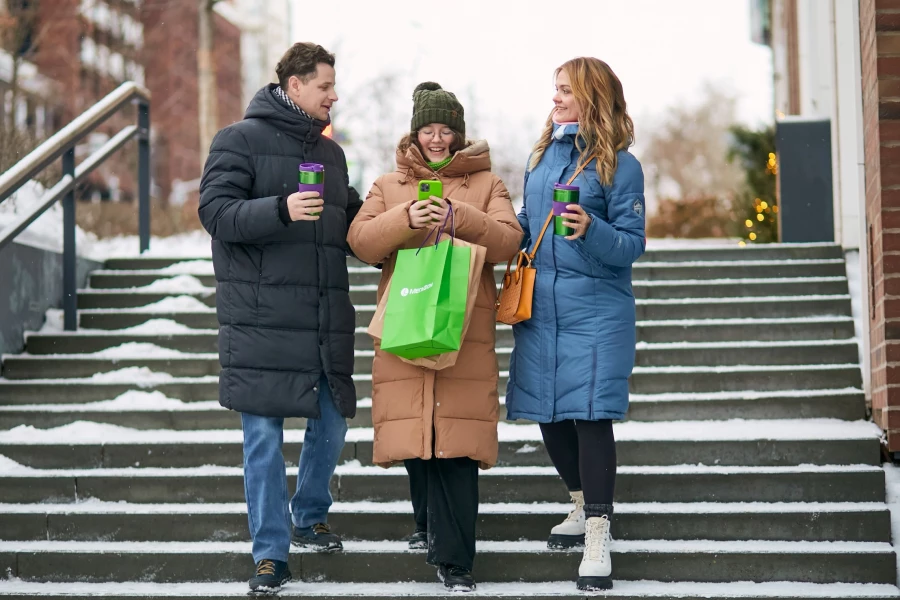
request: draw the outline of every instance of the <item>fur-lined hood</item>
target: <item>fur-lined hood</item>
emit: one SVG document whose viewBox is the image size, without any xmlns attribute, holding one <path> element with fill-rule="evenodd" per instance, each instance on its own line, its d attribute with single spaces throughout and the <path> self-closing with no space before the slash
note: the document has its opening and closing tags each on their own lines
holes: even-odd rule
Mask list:
<svg viewBox="0 0 900 600">
<path fill-rule="evenodd" d="M 465 148 L 456 152 L 449 164 L 440 170 L 440 177 L 447 178 L 463 177 L 482 171 L 491 171 L 490 150 L 487 140 L 469 141 Z M 434 178 L 435 173 L 427 164 L 426 160 L 416 145 L 410 142 L 402 143 L 398 147 L 396 156 L 397 166 L 397 171 L 402 174 L 404 180 L 409 181 Z"/>
</svg>

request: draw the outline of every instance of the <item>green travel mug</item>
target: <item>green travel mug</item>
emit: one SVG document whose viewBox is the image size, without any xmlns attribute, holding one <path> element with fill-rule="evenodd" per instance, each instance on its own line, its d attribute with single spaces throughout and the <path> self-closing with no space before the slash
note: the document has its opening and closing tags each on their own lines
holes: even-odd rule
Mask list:
<svg viewBox="0 0 900 600">
<path fill-rule="evenodd" d="M 553 192 L 553 202 L 552 206 L 554 225 L 554 234 L 562 236 L 570 236 L 574 234 L 574 229 L 564 225 L 565 219 L 561 215 L 568 212 L 567 205 L 579 203 L 579 187 L 571 185 L 555 184 Z"/>
<path fill-rule="evenodd" d="M 318 193 L 321 198 L 324 198 L 324 166 L 317 163 L 304 163 L 299 165 L 299 179 L 298 192 L 305 192 L 314 191 Z M 313 216 L 317 216 L 321 213 L 309 213 Z"/>
</svg>

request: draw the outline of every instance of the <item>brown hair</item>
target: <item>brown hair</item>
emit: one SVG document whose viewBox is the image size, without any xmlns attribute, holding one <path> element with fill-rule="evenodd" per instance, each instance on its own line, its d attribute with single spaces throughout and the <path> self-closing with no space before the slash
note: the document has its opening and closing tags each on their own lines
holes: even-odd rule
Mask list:
<svg viewBox="0 0 900 600">
<path fill-rule="evenodd" d="M 632 145 L 634 138 L 634 127 L 632 119 L 628 115 L 621 82 L 608 65 L 599 59 L 588 57 L 579 57 L 566 62 L 555 71 L 554 77 L 562 70 L 569 76 L 573 93 L 581 113 L 576 141 L 581 153 L 581 161 L 597 158 L 597 174 L 602 184 L 610 186 L 617 167 L 617 152 Z M 534 146 L 528 168 L 529 172 L 535 168 L 552 139 L 553 123 L 551 111 L 540 138 Z"/>
<path fill-rule="evenodd" d="M 316 75 L 318 64 L 323 63 L 335 67 L 335 56 L 320 45 L 306 42 L 298 42 L 288 49 L 276 66 L 276 75 L 282 88 L 287 89 L 289 79 L 293 76 L 299 77 L 304 84 L 309 82 Z"/>
<path fill-rule="evenodd" d="M 451 144 L 449 149 L 451 157 L 457 152 L 465 148 L 468 144 L 463 134 L 449 126 L 448 127 L 454 136 L 454 140 Z M 418 131 L 407 133 L 400 141 L 398 146 L 402 149 L 406 149 L 411 145 L 415 145 L 425 158 L 425 153 L 418 141 Z"/>
</svg>

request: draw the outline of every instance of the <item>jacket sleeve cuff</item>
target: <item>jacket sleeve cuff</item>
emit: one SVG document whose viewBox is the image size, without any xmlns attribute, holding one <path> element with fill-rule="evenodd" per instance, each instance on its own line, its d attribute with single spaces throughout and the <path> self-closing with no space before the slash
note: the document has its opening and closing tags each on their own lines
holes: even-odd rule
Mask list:
<svg viewBox="0 0 900 600">
<path fill-rule="evenodd" d="M 292 221 L 289 210 L 287 204 L 287 199 L 283 196 L 278 196 L 278 213 L 280 219 L 284 225 L 289 225 Z"/>
</svg>

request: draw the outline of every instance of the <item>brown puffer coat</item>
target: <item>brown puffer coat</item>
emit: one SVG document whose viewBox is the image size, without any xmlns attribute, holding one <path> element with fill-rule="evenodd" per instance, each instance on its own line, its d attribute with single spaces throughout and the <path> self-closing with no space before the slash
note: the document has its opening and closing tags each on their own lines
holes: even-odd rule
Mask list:
<svg viewBox="0 0 900 600">
<path fill-rule="evenodd" d="M 348 241 L 356 256 L 370 264 L 383 263 L 383 273 L 378 289 L 379 300 L 393 272 L 397 249 L 418 248 L 428 231 L 410 229 L 408 208 L 417 198 L 418 180 L 439 178 L 443 183 L 444 195 L 454 208 L 457 238 L 486 247 L 486 259 L 472 317 L 455 366 L 438 371 L 414 366 L 376 348 L 373 369 L 372 417 L 374 424 L 374 463 L 385 467 L 407 458 L 450 458 L 466 456 L 478 461 L 483 469 L 496 464 L 498 449 L 498 365 L 495 352 L 495 304 L 497 291 L 493 272 L 494 264 L 507 261 L 517 253 L 523 235 L 506 188 L 500 179 L 492 173 L 488 144 L 481 140 L 456 153 L 452 161 L 437 174 L 431 171 L 416 145 L 402 146 L 397 151 L 397 171 L 381 176 L 374 184 L 361 210 L 349 229 Z"/>
</svg>

